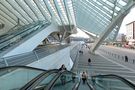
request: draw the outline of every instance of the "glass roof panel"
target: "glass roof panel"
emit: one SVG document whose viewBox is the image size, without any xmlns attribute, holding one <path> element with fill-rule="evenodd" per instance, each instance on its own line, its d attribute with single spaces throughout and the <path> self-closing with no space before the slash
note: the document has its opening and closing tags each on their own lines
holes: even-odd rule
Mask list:
<svg viewBox="0 0 135 90">
<path fill-rule="evenodd" d="M 76 4 L 74 4 L 76 12 L 76 17 L 76 22 L 82 21 L 81 18 L 81 16 L 83 16 L 84 21 L 85 20 L 87 20 L 79 23 L 77 23 L 77 26 L 81 25 L 85 30 L 89 29 L 87 30 L 91 32 L 96 32 L 95 34 L 97 33 L 98 34 L 102 33 L 112 21 L 118 14 L 119 13 L 121 9 L 125 8 L 126 4 L 127 6 L 128 0 L 126 3 L 125 0 L 74 0 L 74 3 Z M 85 14 L 85 18 L 83 15 L 79 15 L 77 15 L 77 14 L 81 14 L 77 12 L 82 12 L 82 14 L 86 13 Z M 94 29 L 95 26 L 96 26 L 100 27 L 95 29 Z M 105 27 L 103 28 L 99 30 L 97 30 L 101 27 Z M 86 22 L 89 21 L 89 23 Z M 96 25 L 94 26 L 93 26 L 94 24 Z M 85 19 L 86 18 L 88 19 Z M 96 31 L 93 31 L 94 30 Z"/>
<path fill-rule="evenodd" d="M 104 31 L 119 14 L 121 11 L 121 10 L 125 8 L 131 0 L 0 0 L 0 22 L 6 22 L 6 24 L 9 24 L 16 25 L 17 23 L 18 18 L 23 26 L 24 25 L 34 22 L 39 21 L 47 21 L 51 22 L 56 21 L 58 25 L 74 25 L 77 27 L 83 28 L 84 29 L 90 32 L 92 32 L 99 35 L 100 34 Z M 115 29 L 114 32 L 115 34 Z"/>
</svg>

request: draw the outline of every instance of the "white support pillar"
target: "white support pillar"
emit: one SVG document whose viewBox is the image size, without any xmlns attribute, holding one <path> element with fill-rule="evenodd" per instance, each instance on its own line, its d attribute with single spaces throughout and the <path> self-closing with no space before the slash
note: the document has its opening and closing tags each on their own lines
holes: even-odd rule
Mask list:
<svg viewBox="0 0 135 90">
<path fill-rule="evenodd" d="M 125 7 L 127 8 L 123 8 L 119 14 L 118 13 L 117 18 L 116 16 L 108 26 L 105 31 L 106 32 L 104 32 L 100 35 L 99 39 L 97 39 L 93 46 L 92 45 L 91 52 L 93 52 L 99 47 L 101 43 L 111 32 L 119 22 L 119 21 L 123 20 L 126 15 L 128 14 L 131 9 L 135 4 L 135 1 L 130 1 L 132 2 L 129 2 L 127 6 Z"/>
</svg>

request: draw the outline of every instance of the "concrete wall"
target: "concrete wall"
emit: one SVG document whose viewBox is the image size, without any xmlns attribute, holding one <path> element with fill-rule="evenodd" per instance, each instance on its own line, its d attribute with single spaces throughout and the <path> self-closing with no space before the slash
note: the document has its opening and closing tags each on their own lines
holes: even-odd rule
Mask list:
<svg viewBox="0 0 135 90">
<path fill-rule="evenodd" d="M 57 67 L 57 69 L 61 67 L 62 64 L 66 64 L 65 65 L 69 71 L 72 67 L 73 65 L 73 63 L 70 57 L 70 47 L 68 47 L 66 48 L 61 50 L 56 52 L 56 53 L 50 55 L 41 59 L 41 60 L 34 62 L 28 65 L 29 66 L 35 67 L 38 68 L 47 69 L 45 70 L 52 69 L 56 69 Z"/>
</svg>

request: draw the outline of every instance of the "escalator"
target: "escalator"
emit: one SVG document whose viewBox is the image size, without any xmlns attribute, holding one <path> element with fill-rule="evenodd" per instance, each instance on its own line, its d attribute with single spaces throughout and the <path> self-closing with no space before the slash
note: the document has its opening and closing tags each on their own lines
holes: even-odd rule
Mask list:
<svg viewBox="0 0 135 90">
<path fill-rule="evenodd" d="M 76 83 L 76 86 L 75 84 L 72 90 L 94 90 L 94 89 L 91 84 L 87 81 L 86 84 L 83 84 L 81 79 L 80 78 L 79 82 Z"/>
<path fill-rule="evenodd" d="M 99 75 L 88 77 L 87 81 L 84 85 L 82 82 L 79 76 L 72 72 L 64 70 L 65 71 L 61 71 L 57 69 L 47 70 L 40 69 L 31 67 L 23 66 L 9 66 L 11 67 L 6 67 L 0 68 L 0 90 L 135 90 L 135 84 L 131 82 L 120 76 L 111 74 L 107 75 Z M 64 76 L 64 80 L 63 78 Z"/>
<path fill-rule="evenodd" d="M 53 79 L 55 80 L 52 80 L 50 84 L 49 84 L 47 88 L 44 89 L 46 90 L 72 90 L 72 89 L 74 86 L 77 81 L 78 83 L 78 78 L 74 78 L 75 74 L 73 72 L 67 71 L 62 71 L 64 72 L 59 72 L 59 74 Z"/>
<path fill-rule="evenodd" d="M 19 89 L 30 81 L 38 75 L 42 73 L 42 72 L 46 72 L 46 70 L 36 68 L 25 66 L 11 66 L 7 67 L 4 67 L 0 68 L 0 90 L 19 90 Z"/>
<path fill-rule="evenodd" d="M 68 71 L 49 71 L 49 73 L 47 72 L 43 73 L 39 75 L 28 83 L 28 84 L 21 88 L 20 90 L 83 90 L 81 89 L 88 90 L 93 90 L 89 84 L 89 83 L 88 81 L 86 85 L 81 84 L 81 80 L 77 77 L 75 73 Z M 64 81 L 63 78 L 63 77 L 65 77 Z"/>
<path fill-rule="evenodd" d="M 89 82 L 92 82 L 92 86 L 94 87 L 94 90 L 135 90 L 135 84 L 128 80 L 120 76 L 111 74 L 107 74 L 109 75 L 98 75 L 90 77 L 93 79 L 89 80 Z"/>
<path fill-rule="evenodd" d="M 80 80 L 77 76 L 75 76 L 75 74 L 69 71 L 59 71 L 59 72 L 54 74 L 54 73 L 51 74 L 46 77 L 43 77 L 36 81 L 36 83 L 31 84 L 33 85 L 28 86 L 32 88 L 24 89 L 20 89 L 23 90 L 135 90 L 135 85 L 131 82 L 120 76 L 114 75 L 113 74 L 109 75 L 98 75 L 90 77 L 90 79 L 88 79 L 86 84 L 82 84 L 81 78 Z M 63 84 L 61 78 L 63 75 L 66 76 L 66 79 L 64 83 Z M 74 76 L 77 77 L 73 79 L 73 76 Z"/>
<path fill-rule="evenodd" d="M 49 70 L 40 74 L 36 77 L 34 78 L 20 89 L 21 90 L 43 90 L 43 88 L 47 87 L 49 84 L 51 80 L 53 80 L 54 77 L 58 74 L 59 70 L 57 69 L 52 69 L 54 70 Z"/>
<path fill-rule="evenodd" d="M 32 80 L 26 85 L 19 90 L 72 90 L 73 87 L 77 81 L 77 77 L 76 79 L 75 77 L 73 81 L 73 76 L 75 76 L 75 74 L 69 71 L 65 71 L 53 70 L 49 70 L 49 71 L 42 73 Z M 65 76 L 65 80 L 63 82 L 62 77 Z"/>
</svg>

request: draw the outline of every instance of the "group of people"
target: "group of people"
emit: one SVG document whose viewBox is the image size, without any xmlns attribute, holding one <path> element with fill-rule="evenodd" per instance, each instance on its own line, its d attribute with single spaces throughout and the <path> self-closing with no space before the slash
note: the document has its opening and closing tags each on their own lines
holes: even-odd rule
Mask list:
<svg viewBox="0 0 135 90">
<path fill-rule="evenodd" d="M 88 77 L 87 73 L 85 72 L 83 72 L 81 76 L 83 83 L 84 84 L 85 84 Z"/>
<path fill-rule="evenodd" d="M 82 72 L 81 77 L 83 85 L 84 84 L 85 84 L 88 77 L 88 76 L 86 72 Z M 65 85 L 66 81 L 66 75 L 62 74 L 60 78 L 62 85 Z M 58 69 L 61 71 L 67 70 L 67 69 L 63 63 L 62 66 Z M 75 82 L 75 77 L 77 76 L 73 75 L 72 78 L 73 82 Z M 91 63 L 91 59 L 88 59 L 88 62 Z"/>
<path fill-rule="evenodd" d="M 62 85 L 65 85 L 66 81 L 66 75 L 62 74 L 60 78 Z M 67 70 L 67 69 L 63 63 L 62 65 L 59 69 L 59 71 Z"/>
</svg>

